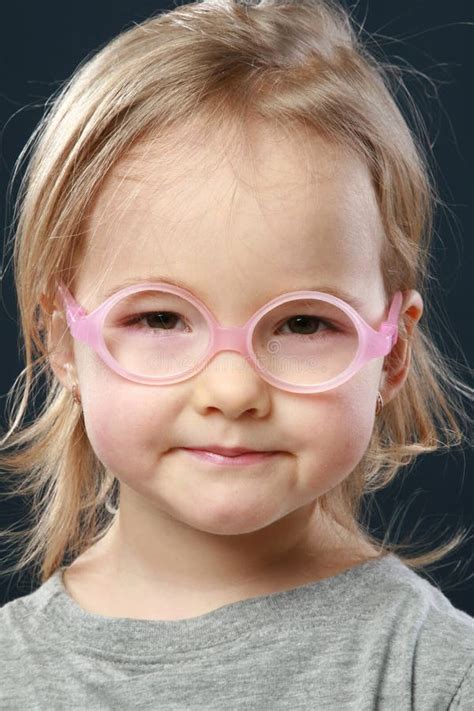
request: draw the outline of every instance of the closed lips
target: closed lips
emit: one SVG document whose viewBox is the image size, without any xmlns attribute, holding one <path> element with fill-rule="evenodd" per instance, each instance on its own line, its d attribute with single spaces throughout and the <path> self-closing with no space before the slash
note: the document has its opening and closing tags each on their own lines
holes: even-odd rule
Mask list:
<svg viewBox="0 0 474 711">
<path fill-rule="evenodd" d="M 200 451 L 205 451 L 230 457 L 248 453 L 264 453 L 269 451 L 267 450 L 255 450 L 243 448 L 227 448 L 211 445 L 207 447 L 187 447 L 184 449 L 192 449 Z"/>
</svg>

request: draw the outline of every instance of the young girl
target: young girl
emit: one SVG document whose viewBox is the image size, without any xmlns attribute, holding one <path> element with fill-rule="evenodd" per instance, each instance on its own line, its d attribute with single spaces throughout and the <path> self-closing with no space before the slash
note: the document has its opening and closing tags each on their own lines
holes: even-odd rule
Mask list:
<svg viewBox="0 0 474 711">
<path fill-rule="evenodd" d="M 323 0 L 241 2 L 207 0 L 178 7 L 128 29 L 84 63 L 55 99 L 37 131 L 19 205 L 15 247 L 15 274 L 25 345 L 27 382 L 19 408 L 3 441 L 2 469 L 11 473 L 13 495 L 31 495 L 35 521 L 20 565 L 37 565 L 40 587 L 0 609 L 1 709 L 418 709 L 474 709 L 474 621 L 417 572 L 459 545 L 459 536 L 443 547 L 412 558 L 372 536 L 361 521 L 362 497 L 386 486 L 417 455 L 464 441 L 461 396 L 473 394 L 450 370 L 419 320 L 428 308 L 425 293 L 433 195 L 427 165 L 390 92 L 386 72 L 364 49 L 343 7 Z M 36 372 L 46 378 L 46 399 L 37 419 L 18 432 Z"/>
</svg>

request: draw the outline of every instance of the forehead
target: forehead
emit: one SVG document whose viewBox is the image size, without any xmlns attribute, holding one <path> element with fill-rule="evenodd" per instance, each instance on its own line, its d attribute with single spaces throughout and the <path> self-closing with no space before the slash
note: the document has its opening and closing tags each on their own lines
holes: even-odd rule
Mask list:
<svg viewBox="0 0 474 711">
<path fill-rule="evenodd" d="M 185 283 L 191 291 L 205 299 L 233 297 L 238 290 L 260 301 L 288 291 L 309 288 L 308 284 L 333 283 L 362 297 L 369 284 L 381 284 L 380 263 L 383 229 L 369 172 L 366 166 L 356 157 L 316 136 L 257 125 L 247 132 L 234 128 L 220 128 L 210 137 L 199 130 L 181 129 L 165 139 L 140 144 L 111 170 L 94 201 L 90 213 L 86 246 L 77 275 L 76 291 L 89 306 L 99 303 L 104 294 L 119 282 L 145 275 L 165 275 Z"/>
</svg>

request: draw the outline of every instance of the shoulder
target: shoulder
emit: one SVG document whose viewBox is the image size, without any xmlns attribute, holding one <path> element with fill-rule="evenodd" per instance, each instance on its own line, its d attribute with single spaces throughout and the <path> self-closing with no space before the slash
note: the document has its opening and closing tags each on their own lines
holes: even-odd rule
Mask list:
<svg viewBox="0 0 474 711">
<path fill-rule="evenodd" d="M 31 702 L 33 689 L 36 695 L 42 690 L 47 678 L 46 671 L 52 650 L 60 646 L 61 639 L 47 612 L 49 605 L 57 593 L 57 576 L 53 576 L 32 592 L 8 602 L 0 607 L 0 637 L 1 659 L 0 682 L 0 708 L 12 708 L 28 707 Z"/>
<path fill-rule="evenodd" d="M 474 708 L 474 699 L 471 705 L 466 705 L 466 699 L 472 700 L 473 693 L 474 637 L 474 618 L 463 611 L 454 607 L 450 601 L 434 582 L 414 571 L 393 556 L 383 561 L 384 565 L 379 567 L 368 596 L 363 602 L 367 618 L 371 613 L 377 625 L 373 628 L 372 644 L 389 649 L 405 674 L 410 675 L 413 698 L 419 701 L 421 707 L 431 699 L 434 705 L 442 698 L 453 703 L 452 708 Z M 370 614 L 371 604 L 374 608 Z"/>
<path fill-rule="evenodd" d="M 34 608 L 34 600 L 31 606 L 28 601 L 32 598 L 33 594 L 23 596 L 8 602 L 0 607 L 0 640 L 3 644 L 8 640 L 13 641 L 15 637 L 19 637 L 21 629 L 31 621 L 31 613 Z"/>
<path fill-rule="evenodd" d="M 404 626 L 407 633 L 411 629 L 412 635 L 416 635 L 420 642 L 423 637 L 432 644 L 437 640 L 451 640 L 464 648 L 468 652 L 474 655 L 474 618 L 454 606 L 434 581 L 414 571 L 394 557 L 392 566 L 385 582 L 381 580 L 380 592 L 385 595 L 387 604 L 385 608 L 388 620 L 395 619 Z"/>
<path fill-rule="evenodd" d="M 20 697 L 20 693 L 25 677 L 25 667 L 28 663 L 27 658 L 30 652 L 31 628 L 31 612 L 28 605 L 24 603 L 24 598 L 18 598 L 3 605 L 0 609 L 0 647 L 2 651 L 2 660 L 0 678 L 0 708 L 14 708 Z"/>
<path fill-rule="evenodd" d="M 57 576 L 53 576 L 32 592 L 8 602 L 0 607 L 0 643 L 2 650 L 2 665 L 21 663 L 31 653 L 39 651 L 42 646 L 48 643 L 48 634 L 53 632 L 47 622 L 45 611 L 49 603 L 54 597 L 57 587 Z"/>
</svg>

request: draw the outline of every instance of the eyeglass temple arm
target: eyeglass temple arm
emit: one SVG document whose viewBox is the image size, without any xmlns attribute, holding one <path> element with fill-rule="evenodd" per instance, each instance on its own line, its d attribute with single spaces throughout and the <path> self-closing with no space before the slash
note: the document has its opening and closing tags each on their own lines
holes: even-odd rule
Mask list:
<svg viewBox="0 0 474 711">
<path fill-rule="evenodd" d="M 388 335 L 392 338 L 390 349 L 391 350 L 397 342 L 398 338 L 398 321 L 403 298 L 401 290 L 394 295 L 387 319 L 380 327 L 380 333 Z"/>
<path fill-rule="evenodd" d="M 59 284 L 58 289 L 66 306 L 66 314 L 67 322 L 73 336 L 77 336 L 77 330 L 78 322 L 88 314 L 81 306 L 79 306 L 76 302 L 68 290 L 63 284 Z"/>
</svg>

